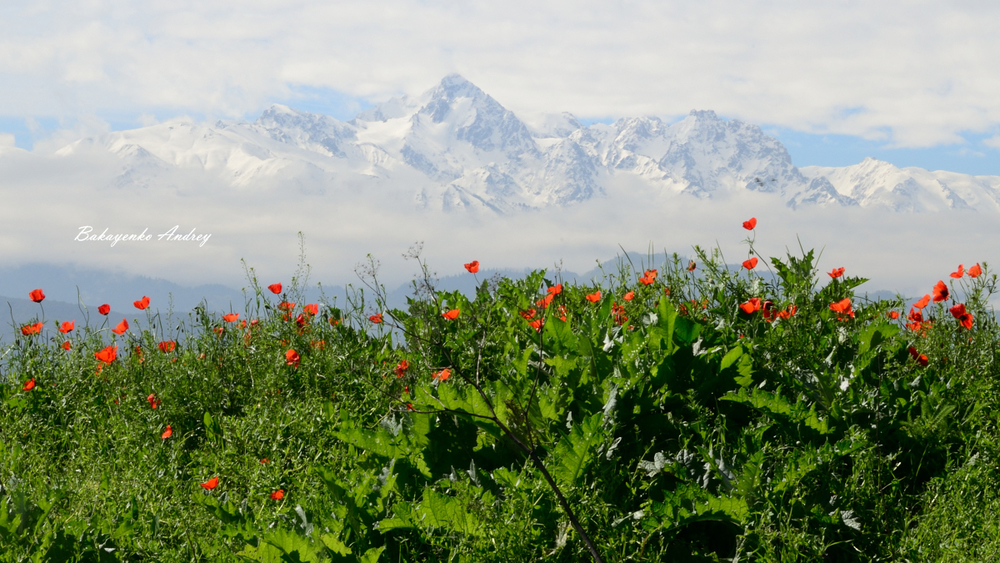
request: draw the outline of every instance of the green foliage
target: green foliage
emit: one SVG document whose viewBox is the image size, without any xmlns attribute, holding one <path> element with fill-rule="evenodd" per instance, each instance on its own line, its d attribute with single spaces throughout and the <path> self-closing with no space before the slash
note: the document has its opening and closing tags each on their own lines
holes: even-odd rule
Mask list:
<svg viewBox="0 0 1000 563">
<path fill-rule="evenodd" d="M 481 282 L 474 296 L 436 291 L 426 270 L 404 310 L 387 311 L 377 278 L 365 280 L 372 292 L 352 294 L 348 309 L 317 303 L 317 312 L 280 303 L 302 300 L 297 286 L 277 298 L 263 293 L 252 278 L 251 323 L 226 322 L 199 308 L 183 323 L 150 315 L 150 330 L 116 337 L 105 328 L 80 326 L 70 338 L 47 333 L 20 339 L 6 351 L 0 402 L 0 561 L 569 561 L 756 560 L 760 561 L 993 559 L 999 548 L 991 520 L 998 501 L 988 489 L 999 467 L 997 325 L 987 306 L 997 281 L 988 273 L 952 284 L 975 321 L 971 330 L 960 325 L 944 303 L 928 306 L 919 327 L 897 315 L 905 300 L 869 301 L 854 294 L 864 278 L 838 276 L 821 285 L 813 251 L 770 261 L 773 277 L 727 267 L 720 253 L 698 249 L 696 270 L 671 257 L 656 270 L 623 266 L 594 287 L 560 284 L 542 272 Z M 117 344 L 118 359 L 100 368 L 93 352 Z M 158 349 L 165 339 L 179 341 L 174 351 Z M 384 323 L 368 320 L 381 310 Z"/>
</svg>

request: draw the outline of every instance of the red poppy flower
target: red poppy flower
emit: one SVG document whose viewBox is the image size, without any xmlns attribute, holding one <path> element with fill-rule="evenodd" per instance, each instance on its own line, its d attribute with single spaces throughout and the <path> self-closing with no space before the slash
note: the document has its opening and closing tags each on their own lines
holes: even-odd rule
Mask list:
<svg viewBox="0 0 1000 563">
<path fill-rule="evenodd" d="M 444 369 L 433 373 L 433 377 L 432 379 L 436 380 L 443 381 L 447 380 L 451 375 L 449 367 Z"/>
<path fill-rule="evenodd" d="M 949 308 L 949 311 L 956 319 L 967 312 L 964 304 L 960 303 Z"/>
<path fill-rule="evenodd" d="M 830 272 L 828 272 L 828 275 L 832 278 L 838 278 L 842 276 L 845 270 L 844 266 L 839 268 L 835 268 Z"/>
<path fill-rule="evenodd" d="M 963 276 L 964 272 L 964 265 L 960 264 L 957 270 L 953 273 L 949 274 L 951 278 L 959 279 Z"/>
<path fill-rule="evenodd" d="M 66 321 L 61 324 L 59 331 L 63 333 L 67 333 L 74 330 L 75 325 L 75 321 Z"/>
<path fill-rule="evenodd" d="M 687 270 L 689 271 L 693 271 L 696 269 L 696 265 L 695 261 L 691 260 L 688 265 Z"/>
<path fill-rule="evenodd" d="M 460 309 L 453 309 L 441 314 L 445 319 L 452 320 L 456 319 L 460 314 Z"/>
<path fill-rule="evenodd" d="M 772 322 L 777 316 L 777 311 L 775 305 L 770 300 L 766 300 L 761 306 L 762 317 L 768 322 Z"/>
<path fill-rule="evenodd" d="M 848 297 L 840 301 L 830 304 L 830 310 L 837 312 L 843 312 L 851 308 L 851 301 Z"/>
<path fill-rule="evenodd" d="M 949 295 L 949 291 L 947 286 L 944 282 L 939 280 L 933 289 L 933 300 L 935 303 L 943 301 L 947 299 Z"/>
<path fill-rule="evenodd" d="M 377 324 L 383 322 L 383 318 L 381 313 L 379 313 L 369 317 L 369 320 L 373 323 Z"/>
<path fill-rule="evenodd" d="M 31 378 L 31 379 L 27 381 L 23 384 L 22 389 L 24 391 L 30 391 L 35 387 L 36 383 L 34 378 Z"/>
<path fill-rule="evenodd" d="M 98 352 L 95 352 L 95 358 L 104 364 L 109 364 L 113 362 L 116 358 L 117 354 L 117 345 L 113 345 L 105 348 Z"/>
<path fill-rule="evenodd" d="M 290 365 L 297 368 L 300 363 L 300 355 L 294 350 L 291 349 L 285 352 L 286 361 L 286 365 Z"/>
<path fill-rule="evenodd" d="M 140 300 L 136 301 L 133 303 L 136 308 L 142 310 L 147 308 L 150 302 L 149 297 L 145 296 Z"/>
<path fill-rule="evenodd" d="M 930 301 L 931 297 L 928 293 L 919 300 L 912 306 L 918 309 L 922 309 L 928 305 Z"/>
<path fill-rule="evenodd" d="M 44 326 L 42 322 L 38 322 L 33 324 L 23 325 L 21 328 L 22 335 L 28 336 L 29 335 L 39 334 Z"/>
<path fill-rule="evenodd" d="M 929 362 L 927 356 L 923 354 L 919 354 L 916 348 L 912 346 L 908 347 L 908 351 L 913 359 L 917 361 L 920 365 L 926 367 Z"/>
<path fill-rule="evenodd" d="M 45 296 L 42 289 L 33 289 L 29 294 L 30 299 L 35 302 L 40 302 L 44 300 Z"/>
<path fill-rule="evenodd" d="M 146 400 L 150 405 L 151 409 L 157 409 L 161 402 L 158 398 L 155 393 L 151 393 L 151 394 L 147 396 Z"/>
<path fill-rule="evenodd" d="M 626 301 L 631 301 L 634 297 L 634 291 L 630 291 L 624 295 L 623 298 Z"/>
<path fill-rule="evenodd" d="M 838 320 L 846 320 L 846 318 L 854 318 L 854 312 L 852 308 L 850 298 L 846 298 L 841 301 L 829 304 L 830 310 L 838 313 Z"/>
<path fill-rule="evenodd" d="M 967 329 L 971 329 L 973 325 L 973 317 L 966 309 L 964 304 L 957 304 L 949 309 L 949 311 L 960 323 L 963 326 Z"/>
<path fill-rule="evenodd" d="M 231 313 L 229 314 L 223 315 L 222 319 L 226 322 L 234 322 L 238 319 L 239 315 L 239 314 L 235 313 Z"/>
<path fill-rule="evenodd" d="M 552 295 L 557 295 L 561 293 L 562 289 L 562 284 L 557 284 L 557 285 L 547 288 L 547 294 Z"/>
<path fill-rule="evenodd" d="M 158 345 L 159 350 L 164 353 L 168 353 L 173 351 L 176 346 L 176 341 L 161 341 Z"/>
<path fill-rule="evenodd" d="M 295 305 L 295 303 L 283 302 L 278 305 L 278 309 L 282 310 L 283 311 L 288 312 L 294 309 Z"/>
<path fill-rule="evenodd" d="M 969 268 L 966 273 L 969 277 L 975 278 L 981 275 L 982 271 L 978 262 L 974 266 Z"/>
<path fill-rule="evenodd" d="M 400 378 L 404 376 L 409 367 L 408 361 L 404 359 L 398 363 L 394 371 L 397 377 Z"/>
<path fill-rule="evenodd" d="M 270 498 L 273 500 L 280 500 L 284 497 L 285 493 L 283 489 L 280 489 L 270 494 Z"/>
<path fill-rule="evenodd" d="M 888 317 L 893 320 L 895 320 L 899 318 L 900 314 L 898 311 L 893 310 L 888 312 Z"/>
<path fill-rule="evenodd" d="M 104 304 L 98 307 L 98 312 L 102 315 L 108 315 L 110 311 L 110 305 L 108 304 Z"/>
<path fill-rule="evenodd" d="M 207 490 L 213 489 L 217 487 L 219 480 L 217 476 L 201 484 L 200 486 Z"/>
<path fill-rule="evenodd" d="M 471 273 L 477 273 L 479 269 L 479 261 L 472 261 L 472 262 L 464 264 L 466 270 Z"/>
<path fill-rule="evenodd" d="M 300 313 L 295 320 L 296 324 L 302 329 L 312 317 L 305 313 Z"/>
<path fill-rule="evenodd" d="M 267 459 L 269 458 L 264 458 L 260 459 L 260 461 L 261 464 L 267 464 L 271 462 Z"/>
<path fill-rule="evenodd" d="M 755 227 L 757 223 L 757 218 L 753 217 L 747 221 L 743 221 L 743 227 L 747 230 L 753 230 Z"/>
<path fill-rule="evenodd" d="M 792 304 L 784 310 L 777 313 L 777 317 L 781 319 L 787 319 L 794 315 L 797 311 L 797 305 Z"/>
<path fill-rule="evenodd" d="M 282 284 L 280 283 L 276 283 L 268 286 L 268 288 L 272 293 L 276 294 L 280 294 L 282 291 Z"/>
<path fill-rule="evenodd" d="M 171 437 L 172 435 L 172 430 L 171 425 L 167 424 L 165 431 L 161 434 L 161 439 L 166 439 Z"/>
<path fill-rule="evenodd" d="M 649 277 L 645 275 L 638 279 L 639 282 L 645 285 L 649 285 L 653 283 L 654 283 L 654 278 Z"/>
<path fill-rule="evenodd" d="M 520 311 L 520 315 L 527 320 L 531 320 L 536 314 L 537 312 L 536 310 L 532 308 L 525 311 Z"/>
<path fill-rule="evenodd" d="M 111 330 L 115 333 L 121 335 L 128 330 L 129 326 L 126 319 L 124 319 L 115 327 L 117 328 Z"/>
<path fill-rule="evenodd" d="M 62 345 L 63 349 L 68 351 L 69 350 L 71 349 L 71 345 L 70 341 L 65 341 Z"/>
<path fill-rule="evenodd" d="M 612 313 L 615 324 L 622 325 L 627 322 L 628 318 L 625 314 L 625 309 L 621 306 L 616 303 L 613 303 L 612 308 Z"/>
<path fill-rule="evenodd" d="M 751 298 L 746 302 L 740 305 L 740 309 L 747 314 L 751 314 L 755 312 L 761 308 L 761 300 L 758 298 Z"/>
<path fill-rule="evenodd" d="M 658 276 L 658 272 L 656 269 L 652 269 L 650 270 L 646 270 L 644 273 L 645 277 L 652 278 L 650 279 L 654 279 Z"/>
<path fill-rule="evenodd" d="M 598 302 L 601 298 L 601 293 L 602 292 L 598 291 L 591 294 L 586 295 L 585 298 L 589 301 L 593 303 L 594 303 Z"/>
<path fill-rule="evenodd" d="M 546 309 L 551 303 L 553 301 L 556 294 L 554 293 L 549 293 L 543 298 L 537 301 L 536 300 L 536 305 Z"/>
<path fill-rule="evenodd" d="M 742 263 L 743 267 L 749 270 L 755 268 L 758 262 L 758 257 L 752 257 Z"/>
<path fill-rule="evenodd" d="M 537 331 L 540 331 L 542 327 L 543 322 L 541 318 L 537 319 L 536 319 L 529 322 L 529 325 Z"/>
<path fill-rule="evenodd" d="M 303 312 L 310 315 L 314 316 L 318 315 L 318 304 L 308 304 L 303 307 Z"/>
</svg>

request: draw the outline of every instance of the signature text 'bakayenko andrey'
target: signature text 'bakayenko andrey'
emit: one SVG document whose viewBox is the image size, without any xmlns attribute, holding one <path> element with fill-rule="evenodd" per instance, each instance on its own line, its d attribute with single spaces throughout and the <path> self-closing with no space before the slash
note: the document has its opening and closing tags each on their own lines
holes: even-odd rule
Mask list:
<svg viewBox="0 0 1000 563">
<path fill-rule="evenodd" d="M 134 234 L 127 234 L 123 233 L 113 234 L 108 233 L 109 229 L 105 228 L 102 233 L 96 234 L 91 226 L 81 226 L 77 235 L 74 240 L 79 241 L 110 242 L 113 248 L 119 242 L 144 242 L 152 240 L 153 234 L 148 233 L 149 229 L 144 229 L 142 233 Z M 158 241 L 175 241 L 198 242 L 200 247 L 205 245 L 212 234 L 195 234 L 196 229 L 192 228 L 188 234 L 178 234 L 179 224 L 175 226 L 163 233 L 156 235 Z"/>
</svg>

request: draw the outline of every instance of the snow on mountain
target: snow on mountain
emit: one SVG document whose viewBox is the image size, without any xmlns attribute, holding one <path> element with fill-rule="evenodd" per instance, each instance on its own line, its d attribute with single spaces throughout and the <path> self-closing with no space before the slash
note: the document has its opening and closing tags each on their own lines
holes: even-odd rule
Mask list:
<svg viewBox="0 0 1000 563">
<path fill-rule="evenodd" d="M 422 95 L 394 98 L 366 111 L 347 122 L 278 105 L 266 109 L 256 121 L 199 124 L 183 119 L 77 141 L 58 152 L 56 158 L 86 151 L 105 151 L 120 163 L 108 184 L 120 188 L 177 185 L 185 175 L 200 173 L 235 189 L 279 189 L 291 186 L 310 194 L 360 194 L 377 185 L 416 205 L 453 211 L 465 210 L 504 214 L 607 197 L 629 197 L 629 191 L 614 186 L 630 185 L 671 196 L 717 199 L 748 190 L 772 195 L 777 204 L 798 208 L 805 206 L 845 206 L 878 207 L 903 212 L 930 212 L 949 209 L 1000 210 L 1000 176 L 974 176 L 915 168 L 900 168 L 872 159 L 842 168 L 808 166 L 797 169 L 784 146 L 755 125 L 719 118 L 713 111 L 696 111 L 671 124 L 654 117 L 623 118 L 614 123 L 583 126 L 571 113 L 532 115 L 526 122 L 460 75 L 450 75 Z"/>
<path fill-rule="evenodd" d="M 568 137 L 575 131 L 584 127 L 575 116 L 567 112 L 553 113 L 531 114 L 520 116 L 536 141 L 547 139 L 559 139 Z"/>
<path fill-rule="evenodd" d="M 885 207 L 896 211 L 929 212 L 951 209 L 1000 210 L 1000 176 L 975 176 L 943 171 L 930 171 L 914 167 L 900 169 L 889 163 L 872 158 L 867 158 L 858 164 L 839 168 L 811 166 L 801 168 L 802 173 L 811 178 L 825 178 L 834 186 L 838 194 L 867 206 Z"/>
</svg>

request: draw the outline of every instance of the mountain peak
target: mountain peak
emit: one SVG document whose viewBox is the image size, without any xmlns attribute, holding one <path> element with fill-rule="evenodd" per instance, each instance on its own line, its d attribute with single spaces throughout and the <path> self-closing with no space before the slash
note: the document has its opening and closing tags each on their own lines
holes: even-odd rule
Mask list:
<svg viewBox="0 0 1000 563">
<path fill-rule="evenodd" d="M 458 98 L 471 98 L 476 100 L 487 99 L 493 100 L 488 95 L 474 84 L 458 74 L 450 74 L 442 79 L 438 86 L 429 91 L 428 93 L 431 100 L 442 99 L 452 101 Z"/>
<path fill-rule="evenodd" d="M 471 85 L 473 84 L 458 73 L 453 73 L 446 76 L 441 80 L 440 85 L 446 88 L 458 87 L 467 85 Z"/>
<path fill-rule="evenodd" d="M 718 120 L 717 114 L 712 110 L 691 110 L 689 114 L 691 117 L 707 119 Z"/>
</svg>

